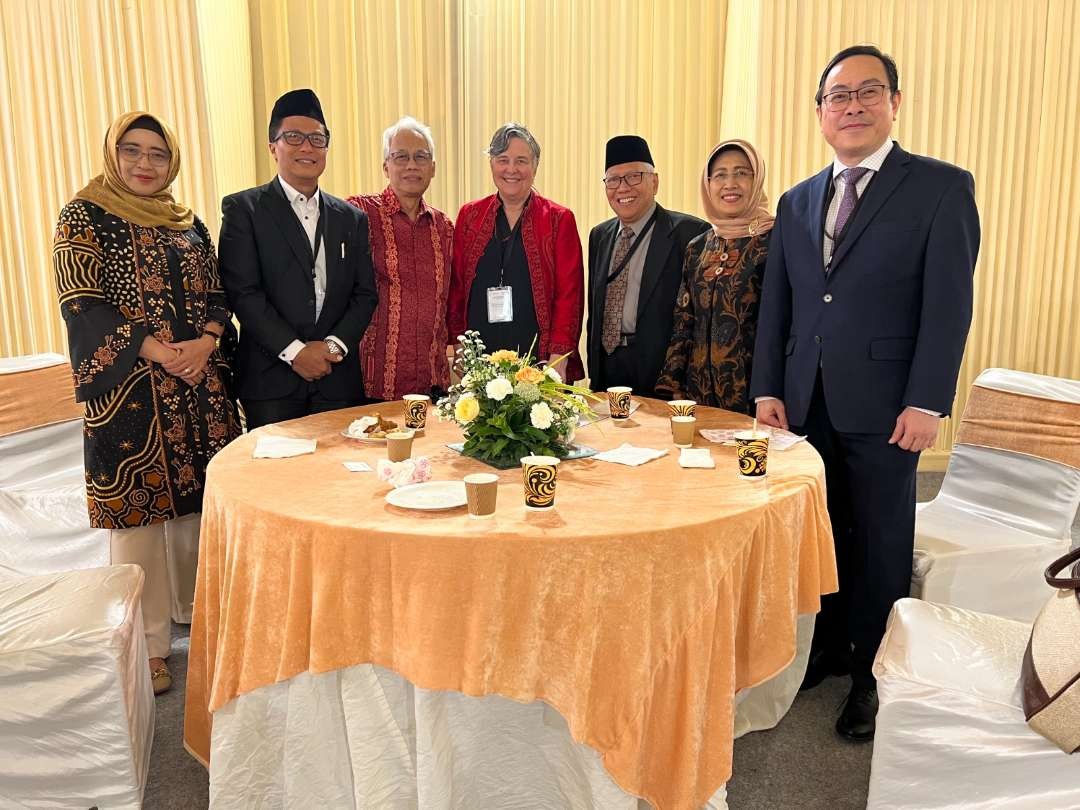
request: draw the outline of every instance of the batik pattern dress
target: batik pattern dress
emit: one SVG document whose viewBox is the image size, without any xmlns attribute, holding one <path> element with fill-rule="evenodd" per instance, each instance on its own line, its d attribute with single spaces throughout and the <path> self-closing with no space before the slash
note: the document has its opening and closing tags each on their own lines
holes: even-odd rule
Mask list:
<svg viewBox="0 0 1080 810">
<path fill-rule="evenodd" d="M 709 231 L 689 242 L 674 315 L 673 332 L 657 387 L 710 406 L 746 413 L 753 408 L 748 395 L 762 284 L 771 230 L 748 238 L 725 239 Z"/>
<path fill-rule="evenodd" d="M 229 368 L 218 350 L 214 350 L 202 382 L 194 387 L 137 355 L 147 334 L 164 342 L 197 339 L 210 320 L 229 326 L 231 318 L 219 276 L 214 248 L 204 224 L 197 219 L 185 233 L 163 227 L 144 227 L 128 222 L 87 201 L 73 200 L 61 212 L 54 241 L 53 258 L 60 308 L 67 327 L 76 398 L 85 404 L 84 441 L 86 487 L 91 526 L 114 529 L 146 526 L 200 511 L 208 460 L 240 433 L 235 405 L 227 390 Z"/>
</svg>

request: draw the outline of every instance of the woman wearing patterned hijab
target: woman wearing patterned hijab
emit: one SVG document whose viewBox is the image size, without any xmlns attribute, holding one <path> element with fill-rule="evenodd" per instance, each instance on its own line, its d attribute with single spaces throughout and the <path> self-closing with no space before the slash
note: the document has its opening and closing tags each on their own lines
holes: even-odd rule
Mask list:
<svg viewBox="0 0 1080 810">
<path fill-rule="evenodd" d="M 674 315 L 674 331 L 656 388 L 676 398 L 688 398 L 707 405 L 745 413 L 754 412 L 748 393 L 762 281 L 773 220 L 764 191 L 765 166 L 751 143 L 729 139 L 711 151 L 701 178 L 701 196 L 706 217 L 714 227 L 689 243 Z"/>
<path fill-rule="evenodd" d="M 228 393 L 229 370 L 217 342 L 232 326 L 211 240 L 203 223 L 168 193 L 180 167 L 179 149 L 173 133 L 162 120 L 140 111 L 121 115 L 107 131 L 104 148 L 104 169 L 62 209 L 54 240 L 54 268 L 61 312 L 66 324 L 77 401 L 85 403 L 85 472 L 90 525 L 110 531 L 111 563 L 139 563 L 146 575 L 141 604 L 154 693 L 168 690 L 172 679 L 164 660 L 170 653 L 170 616 L 190 621 L 205 469 L 210 458 L 240 432 L 234 403 Z"/>
</svg>

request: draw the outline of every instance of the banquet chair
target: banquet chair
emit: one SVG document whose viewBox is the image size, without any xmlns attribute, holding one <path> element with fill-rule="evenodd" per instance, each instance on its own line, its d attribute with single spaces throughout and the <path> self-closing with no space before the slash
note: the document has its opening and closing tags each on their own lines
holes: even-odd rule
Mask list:
<svg viewBox="0 0 1080 810">
<path fill-rule="evenodd" d="M 58 354 L 40 354 L 11 358 L 0 358 L 0 483 L 0 535 L 6 539 L 0 546 L 0 578 L 41 574 L 104 566 L 110 563 L 108 531 L 89 526 L 84 479 L 82 408 L 74 400 L 71 368 L 66 358 Z M 191 604 L 173 601 L 172 620 L 184 623 L 191 622 Z M 170 576 L 175 555 L 189 553 L 186 549 L 167 548 Z"/>
<path fill-rule="evenodd" d="M 994 368 L 983 371 L 973 384 L 939 495 L 917 508 L 911 595 L 925 600 L 954 605 L 1021 621 L 1033 621 L 1046 599 L 1043 572 L 1049 563 L 1069 550 L 1071 528 L 1080 500 L 1080 381 Z"/>
<path fill-rule="evenodd" d="M 140 608 L 144 576 L 138 565 L 123 565 L 0 580 L 0 808 L 85 809 L 91 807 L 131 810 L 141 807 L 156 716 Z"/>
<path fill-rule="evenodd" d="M 1065 753 L 1026 725 L 1021 699 L 1020 670 L 1032 625 L 984 613 L 912 599 L 900 599 L 894 606 L 874 666 L 880 704 L 875 735 L 867 810 L 1014 810 L 1080 807 L 1080 760 Z M 1043 583 L 1043 597 L 1051 593 Z"/>
</svg>

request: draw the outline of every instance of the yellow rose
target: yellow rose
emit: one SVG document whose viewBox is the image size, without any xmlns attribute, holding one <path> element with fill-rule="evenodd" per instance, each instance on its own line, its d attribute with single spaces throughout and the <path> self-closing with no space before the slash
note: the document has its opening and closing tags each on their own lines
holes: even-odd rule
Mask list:
<svg viewBox="0 0 1080 810">
<path fill-rule="evenodd" d="M 479 414 L 480 408 L 479 404 L 475 397 L 469 393 L 460 397 L 455 405 L 455 417 L 459 422 L 466 423 L 471 422 Z"/>
<path fill-rule="evenodd" d="M 518 361 L 519 357 L 516 351 L 510 350 L 498 350 L 490 355 L 490 362 L 494 364 L 505 363 L 514 363 Z"/>
<path fill-rule="evenodd" d="M 515 381 L 537 384 L 544 380 L 544 373 L 534 367 L 526 366 L 519 370 L 515 375 Z"/>
</svg>

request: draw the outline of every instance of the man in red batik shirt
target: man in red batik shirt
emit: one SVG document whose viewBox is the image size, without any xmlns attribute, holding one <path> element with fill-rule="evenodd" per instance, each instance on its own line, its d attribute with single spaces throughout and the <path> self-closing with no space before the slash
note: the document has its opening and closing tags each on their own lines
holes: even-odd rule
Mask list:
<svg viewBox="0 0 1080 810">
<path fill-rule="evenodd" d="M 359 346 L 366 395 L 373 400 L 395 400 L 406 394 L 429 394 L 437 399 L 449 386 L 449 366 L 447 358 L 446 305 L 450 279 L 453 224 L 444 213 L 424 203 L 423 197 L 435 174 L 434 142 L 429 127 L 410 117 L 403 118 L 383 132 L 383 170 L 390 183 L 381 194 L 348 197 L 348 201 L 368 215 L 372 258 L 380 303 Z"/>
</svg>

